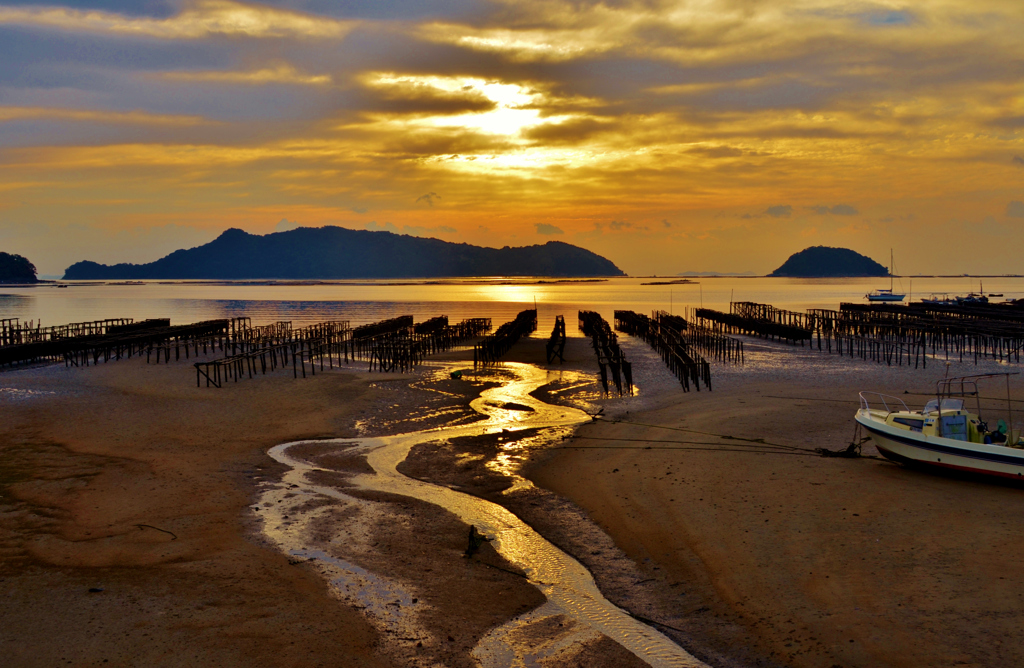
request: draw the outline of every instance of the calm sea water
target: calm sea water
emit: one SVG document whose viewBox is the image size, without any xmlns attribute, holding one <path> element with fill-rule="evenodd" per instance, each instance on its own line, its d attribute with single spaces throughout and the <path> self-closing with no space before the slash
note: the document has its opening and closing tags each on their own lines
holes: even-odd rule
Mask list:
<svg viewBox="0 0 1024 668">
<path fill-rule="evenodd" d="M 799 312 L 811 308 L 837 308 L 841 301 L 863 302 L 866 291 L 887 286 L 887 279 L 805 279 L 721 277 L 696 279 L 693 284 L 643 285 L 648 282 L 667 279 L 622 278 L 596 282 L 499 285 L 468 281 L 439 285 L 421 284 L 405 285 L 374 281 L 318 284 L 174 283 L 148 282 L 138 285 L 83 283 L 59 290 L 54 284 L 23 288 L 0 287 L 0 317 L 40 322 L 45 326 L 112 318 L 144 318 L 169 317 L 173 325 L 218 318 L 249 316 L 256 325 L 287 319 L 296 326 L 324 320 L 348 320 L 353 326 L 409 313 L 418 321 L 444 314 L 454 321 L 469 317 L 491 317 L 495 326 L 513 317 L 520 310 L 538 305 L 541 331 L 550 327 L 555 315 L 565 315 L 571 327 L 578 309 L 596 310 L 610 320 L 615 309 L 629 309 L 644 313 L 662 309 L 679 313 L 688 305 L 727 310 L 730 301 L 755 301 Z M 934 293 L 963 294 L 981 289 L 977 278 L 905 278 L 895 288 L 909 292 L 914 300 Z M 1024 277 L 984 278 L 985 293 L 1002 293 L 1006 299 L 1024 297 Z"/>
</svg>

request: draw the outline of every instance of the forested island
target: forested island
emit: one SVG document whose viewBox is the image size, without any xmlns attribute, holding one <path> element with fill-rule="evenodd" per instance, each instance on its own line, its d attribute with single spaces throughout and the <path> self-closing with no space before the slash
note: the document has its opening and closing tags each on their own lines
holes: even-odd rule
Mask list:
<svg viewBox="0 0 1024 668">
<path fill-rule="evenodd" d="M 821 246 L 810 247 L 792 255 L 777 269 L 767 276 L 774 277 L 804 277 L 808 278 L 829 277 L 882 277 L 890 275 L 888 269 L 872 259 L 849 249 Z"/>
<path fill-rule="evenodd" d="M 195 248 L 176 251 L 153 263 L 105 265 L 89 261 L 77 262 L 66 269 L 64 280 L 217 279 L 355 279 L 424 278 L 491 276 L 620 276 L 625 275 L 614 263 L 588 250 L 562 242 L 550 241 L 542 245 L 496 249 L 377 231 L 353 230 L 337 227 L 297 229 L 264 235 L 253 235 L 239 229 L 228 229 L 212 242 Z"/>
<path fill-rule="evenodd" d="M 36 267 L 26 258 L 20 255 L 0 252 L 0 283 L 16 283 L 21 284 L 38 282 Z"/>
</svg>

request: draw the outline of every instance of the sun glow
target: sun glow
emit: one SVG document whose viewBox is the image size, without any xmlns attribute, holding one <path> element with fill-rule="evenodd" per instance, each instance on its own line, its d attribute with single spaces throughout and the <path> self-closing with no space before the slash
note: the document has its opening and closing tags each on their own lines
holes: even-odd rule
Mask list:
<svg viewBox="0 0 1024 668">
<path fill-rule="evenodd" d="M 426 112 L 371 114 L 374 124 L 388 133 L 424 134 L 457 132 L 478 137 L 480 147 L 467 151 L 440 153 L 424 160 L 428 163 L 472 171 L 488 171 L 506 168 L 533 168 L 574 162 L 587 157 L 583 151 L 540 146 L 529 135 L 529 131 L 540 126 L 555 126 L 583 117 L 577 113 L 545 113 L 544 109 L 557 105 L 560 101 L 542 88 L 521 84 L 470 77 L 421 76 L 376 73 L 365 78 L 364 83 L 390 100 L 435 100 L 450 102 L 456 108 L 450 113 Z M 573 100 L 574 104 L 585 105 L 585 101 Z"/>
<path fill-rule="evenodd" d="M 443 128 L 466 128 L 489 134 L 513 137 L 520 135 L 524 129 L 546 122 L 557 122 L 560 118 L 547 118 L 542 120 L 539 105 L 545 93 L 517 84 L 466 77 L 418 76 L 403 76 L 391 74 L 378 74 L 368 78 L 369 85 L 394 98 L 411 98 L 428 96 L 441 99 L 486 101 L 490 108 L 483 111 L 472 111 L 460 113 L 419 115 L 413 118 L 404 118 L 399 121 L 412 126 Z"/>
</svg>

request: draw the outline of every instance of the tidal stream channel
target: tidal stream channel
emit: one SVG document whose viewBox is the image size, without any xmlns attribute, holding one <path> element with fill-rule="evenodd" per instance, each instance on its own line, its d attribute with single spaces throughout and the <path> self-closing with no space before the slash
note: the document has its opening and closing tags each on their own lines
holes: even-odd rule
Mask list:
<svg viewBox="0 0 1024 668">
<path fill-rule="evenodd" d="M 395 636 L 415 637 L 419 632 L 409 614 L 417 600 L 399 584 L 387 581 L 358 566 L 330 556 L 310 539 L 309 529 L 317 514 L 316 497 L 360 503 L 345 491 L 354 489 L 406 496 L 441 507 L 477 529 L 508 562 L 524 572 L 529 582 L 547 598 L 544 604 L 489 631 L 472 650 L 472 656 L 485 668 L 535 666 L 575 643 L 585 643 L 605 635 L 654 668 L 706 666 L 653 627 L 645 625 L 605 599 L 588 570 L 502 506 L 446 487 L 407 477 L 397 470 L 415 445 L 460 437 L 535 429 L 569 428 L 592 420 L 583 410 L 547 404 L 529 394 L 547 382 L 547 371 L 528 364 L 507 363 L 503 368 L 510 374 L 500 386 L 483 390 L 469 405 L 486 420 L 383 437 L 293 442 L 271 448 L 269 455 L 288 468 L 279 484 L 263 486 L 259 501 L 264 535 L 281 550 L 299 560 L 316 560 L 321 571 L 342 599 L 358 602 L 380 624 Z M 334 445 L 350 456 L 364 456 L 368 468 L 347 478 L 345 486 L 324 485 L 316 474 L 325 470 L 292 452 L 310 444 L 323 448 Z M 544 634 L 542 643 L 523 629 L 557 616 L 570 621 Z M 299 501 L 306 503 L 309 512 L 295 512 Z"/>
</svg>

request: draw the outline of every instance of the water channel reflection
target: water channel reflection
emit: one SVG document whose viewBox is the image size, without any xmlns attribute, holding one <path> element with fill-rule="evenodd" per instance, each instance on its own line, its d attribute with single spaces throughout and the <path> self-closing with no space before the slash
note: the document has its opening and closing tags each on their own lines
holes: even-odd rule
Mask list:
<svg viewBox="0 0 1024 668">
<path fill-rule="evenodd" d="M 539 535 L 536 531 L 500 505 L 444 487 L 403 476 L 397 469 L 415 445 L 443 439 L 529 429 L 563 429 L 591 420 L 581 410 L 549 405 L 529 395 L 547 382 L 547 372 L 532 365 L 509 363 L 503 366 L 514 378 L 484 391 L 470 406 L 488 419 L 474 423 L 382 437 L 359 439 L 356 448 L 351 438 L 325 442 L 349 448 L 348 453 L 364 453 L 373 473 L 359 473 L 347 481 L 360 489 L 397 494 L 425 501 L 449 511 L 487 536 L 496 551 L 527 574 L 528 580 L 544 594 L 548 603 L 489 632 L 472 653 L 485 666 L 527 666 L 575 642 L 584 642 L 605 635 L 653 667 L 695 667 L 704 665 L 660 632 L 640 622 L 602 597 L 591 575 L 582 565 Z M 351 499 L 340 490 L 311 483 L 307 476 L 319 468 L 288 451 L 309 441 L 276 445 L 269 454 L 290 469 L 283 478 L 284 484 L 265 491 L 260 505 L 273 514 L 284 489 L 289 495 L 326 496 Z M 264 530 L 269 539 L 291 555 L 306 555 L 302 522 L 284 515 L 273 521 L 264 515 Z M 347 563 L 329 571 L 335 586 L 362 587 L 361 592 L 392 586 L 375 580 L 371 574 L 356 571 Z M 568 620 L 556 636 L 547 637 L 542 645 L 522 642 L 523 628 L 561 614 Z M 346 569 L 362 578 L 363 585 L 354 585 L 340 573 Z M 391 612 L 385 622 L 392 627 L 402 627 L 404 621 Z M 533 410 L 512 410 L 504 407 L 514 403 Z M 363 604 L 375 610 L 372 593 Z"/>
</svg>

